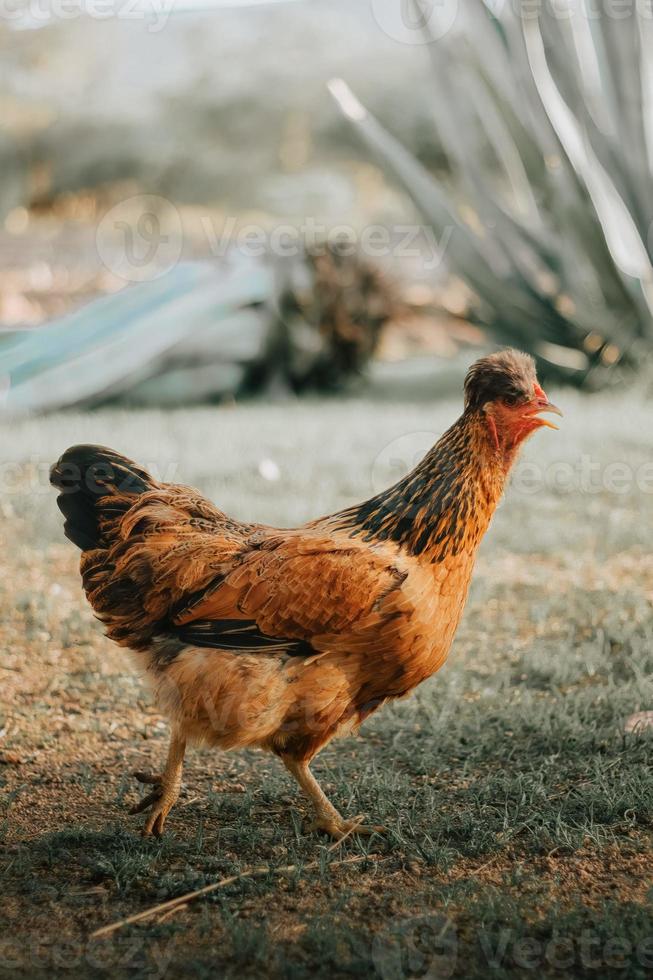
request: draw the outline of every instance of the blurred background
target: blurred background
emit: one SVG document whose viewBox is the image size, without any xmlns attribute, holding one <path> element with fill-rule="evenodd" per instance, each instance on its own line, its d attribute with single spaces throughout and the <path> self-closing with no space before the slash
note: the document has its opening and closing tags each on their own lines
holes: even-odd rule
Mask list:
<svg viewBox="0 0 653 980">
<path fill-rule="evenodd" d="M 650 359 L 652 327 L 653 20 L 645 9 L 573 0 L 523 5 L 486 0 L 354 0 L 265 2 L 206 0 L 5 0 L 0 23 L 2 74 L 0 125 L 0 361 L 5 411 L 15 414 L 109 403 L 163 405 L 363 388 L 387 396 L 451 394 L 477 349 L 508 342 L 534 353 L 544 379 L 592 390 L 632 383 Z"/>
</svg>

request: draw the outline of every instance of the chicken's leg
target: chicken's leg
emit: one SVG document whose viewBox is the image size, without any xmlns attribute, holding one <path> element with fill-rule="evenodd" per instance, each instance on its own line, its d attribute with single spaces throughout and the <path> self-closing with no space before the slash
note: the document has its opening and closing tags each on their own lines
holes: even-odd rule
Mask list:
<svg viewBox="0 0 653 980">
<path fill-rule="evenodd" d="M 353 832 L 358 834 L 367 835 L 384 832 L 384 827 L 363 824 L 358 820 L 347 820 L 343 818 L 329 800 L 311 771 L 307 761 L 300 761 L 284 755 L 282 759 L 287 769 L 295 778 L 303 791 L 313 804 L 315 811 L 315 818 L 310 827 L 311 830 L 322 830 L 336 839 Z"/>
<path fill-rule="evenodd" d="M 129 812 L 135 814 L 150 808 L 150 812 L 143 827 L 143 836 L 153 835 L 158 837 L 162 834 L 167 815 L 176 802 L 179 796 L 186 742 L 179 732 L 173 730 L 170 743 L 165 770 L 162 774 L 149 774 L 138 772 L 133 774 L 140 782 L 153 785 L 154 789 L 135 806 Z"/>
</svg>

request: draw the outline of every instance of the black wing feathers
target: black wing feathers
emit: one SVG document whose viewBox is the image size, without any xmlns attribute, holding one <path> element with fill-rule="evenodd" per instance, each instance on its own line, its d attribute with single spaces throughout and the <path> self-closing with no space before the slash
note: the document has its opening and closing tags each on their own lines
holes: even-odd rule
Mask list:
<svg viewBox="0 0 653 980">
<path fill-rule="evenodd" d="M 221 619 L 219 620 L 198 620 L 182 626 L 172 626 L 166 630 L 166 634 L 175 636 L 184 643 L 193 646 L 206 647 L 238 652 L 263 653 L 284 653 L 290 656 L 311 656 L 315 651 L 307 640 L 275 637 L 268 636 L 261 631 L 254 620 L 239 620 Z"/>
</svg>

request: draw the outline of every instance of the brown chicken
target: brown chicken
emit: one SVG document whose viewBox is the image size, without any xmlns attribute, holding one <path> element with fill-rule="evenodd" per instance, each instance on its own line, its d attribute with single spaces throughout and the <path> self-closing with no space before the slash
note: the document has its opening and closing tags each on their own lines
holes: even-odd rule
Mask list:
<svg viewBox="0 0 653 980">
<path fill-rule="evenodd" d="M 154 788 L 133 812 L 150 809 L 143 832 L 159 835 L 179 793 L 185 748 L 188 741 L 225 748 L 259 747 L 277 754 L 315 806 L 315 826 L 337 837 L 353 829 L 360 834 L 374 830 L 343 818 L 324 794 L 308 765 L 330 738 L 350 732 L 389 699 L 403 697 L 443 665 L 465 604 L 477 547 L 489 523 L 520 445 L 538 427 L 553 424 L 540 418 L 542 411 L 560 413 L 539 387 L 531 357 L 509 349 L 477 361 L 466 376 L 464 412 L 409 475 L 372 499 L 292 530 L 233 521 L 197 492 L 184 486 L 158 483 L 134 463 L 107 448 L 77 445 L 64 454 L 51 471 L 68 538 L 82 549 L 81 571 L 85 593 L 112 640 L 131 649 L 153 687 L 157 703 L 171 721 L 172 733 L 167 763 L 161 775 L 136 774 Z"/>
</svg>

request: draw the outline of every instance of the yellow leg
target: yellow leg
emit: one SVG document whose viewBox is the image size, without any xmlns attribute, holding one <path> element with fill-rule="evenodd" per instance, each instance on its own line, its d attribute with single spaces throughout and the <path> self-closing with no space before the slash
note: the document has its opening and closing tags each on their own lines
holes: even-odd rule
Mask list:
<svg viewBox="0 0 653 980">
<path fill-rule="evenodd" d="M 360 820 L 345 820 L 329 800 L 311 771 L 308 762 L 296 760 L 287 756 L 281 756 L 284 764 L 290 773 L 294 776 L 303 792 L 313 804 L 315 812 L 315 819 L 311 825 L 310 830 L 321 830 L 336 838 L 340 838 L 351 833 L 366 835 L 384 832 L 384 827 L 378 826 L 361 824 Z"/>
<path fill-rule="evenodd" d="M 144 836 L 153 835 L 158 837 L 162 835 L 167 816 L 179 797 L 186 741 L 178 732 L 172 731 L 165 771 L 161 774 L 149 774 L 135 771 L 134 776 L 141 782 L 156 787 L 140 803 L 131 809 L 130 813 L 134 814 L 150 809 L 142 832 Z"/>
</svg>

